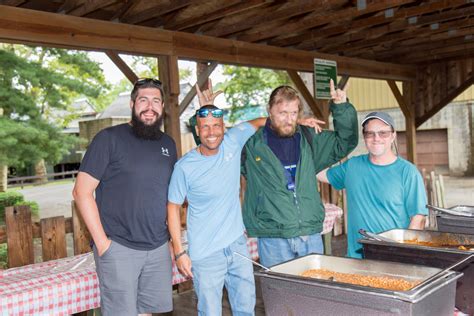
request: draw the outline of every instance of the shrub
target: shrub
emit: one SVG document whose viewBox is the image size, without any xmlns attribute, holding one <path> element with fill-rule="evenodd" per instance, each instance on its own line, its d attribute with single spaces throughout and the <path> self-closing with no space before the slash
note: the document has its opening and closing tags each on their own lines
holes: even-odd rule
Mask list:
<svg viewBox="0 0 474 316">
<path fill-rule="evenodd" d="M 0 244 L 0 269 L 4 269 L 8 268 L 8 258 L 7 249 L 7 245 L 5 242 L 4 244 Z"/>
<path fill-rule="evenodd" d="M 16 191 L 9 191 L 5 192 L 0 192 L 0 222 L 4 224 L 5 216 L 5 208 L 9 206 L 13 206 L 24 201 L 24 198 L 22 194 Z"/>
<path fill-rule="evenodd" d="M 37 203 L 33 201 L 25 201 L 23 196 L 20 192 L 14 191 L 9 191 L 5 192 L 0 192 L 0 224 L 4 224 L 5 220 L 5 208 L 9 206 L 27 205 L 30 206 L 33 218 L 39 218 L 39 207 Z"/>
</svg>

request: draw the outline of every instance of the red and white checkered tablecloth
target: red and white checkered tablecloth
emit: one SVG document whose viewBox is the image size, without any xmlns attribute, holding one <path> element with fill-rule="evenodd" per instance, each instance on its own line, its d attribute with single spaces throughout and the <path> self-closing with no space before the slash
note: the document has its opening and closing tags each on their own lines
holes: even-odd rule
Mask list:
<svg viewBox="0 0 474 316">
<path fill-rule="evenodd" d="M 327 203 L 324 204 L 325 210 L 325 218 L 323 224 L 323 229 L 321 233 L 321 234 L 325 234 L 331 232 L 333 229 L 336 219 L 342 217 L 343 213 L 343 210 L 339 207 L 333 204 Z"/>
<path fill-rule="evenodd" d="M 92 252 L 81 255 L 0 271 L 0 315 L 68 315 L 97 308 L 100 306 L 100 293 L 98 279 L 95 268 L 95 264 Z M 252 259 L 258 258 L 256 240 L 250 237 L 247 242 Z M 187 280 L 178 271 L 173 261 L 173 284 L 177 284 Z"/>
<path fill-rule="evenodd" d="M 93 255 L 90 253 L 77 256 L 5 270 L 0 272 L 0 315 L 68 315 L 100 307 L 99 290 Z"/>
</svg>

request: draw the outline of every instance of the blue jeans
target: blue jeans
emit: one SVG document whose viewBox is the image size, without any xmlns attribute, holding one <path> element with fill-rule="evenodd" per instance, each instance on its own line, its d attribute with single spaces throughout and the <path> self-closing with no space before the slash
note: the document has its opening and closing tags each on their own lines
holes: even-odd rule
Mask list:
<svg viewBox="0 0 474 316">
<path fill-rule="evenodd" d="M 262 264 L 268 267 L 302 256 L 312 253 L 323 253 L 323 244 L 321 236 L 318 232 L 317 234 L 296 237 L 285 239 L 287 238 L 258 238 L 258 247 L 259 259 Z"/>
<path fill-rule="evenodd" d="M 246 243 L 246 237 L 243 235 L 227 247 L 204 258 L 199 260 L 192 260 L 193 283 L 198 300 L 198 314 L 214 316 L 222 314 L 222 301 L 223 285 L 226 287 L 232 311 L 232 315 L 254 315 L 255 303 L 256 299 L 255 292 L 255 287 L 252 263 L 239 256 L 234 254 L 234 251 L 250 258 Z"/>
</svg>

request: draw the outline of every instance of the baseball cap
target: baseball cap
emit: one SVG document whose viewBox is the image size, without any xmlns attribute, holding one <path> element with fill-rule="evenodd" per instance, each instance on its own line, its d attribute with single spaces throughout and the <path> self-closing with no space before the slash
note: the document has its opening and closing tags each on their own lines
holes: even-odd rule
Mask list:
<svg viewBox="0 0 474 316">
<path fill-rule="evenodd" d="M 387 113 L 383 112 L 379 112 L 375 111 L 377 112 L 372 112 L 367 115 L 363 120 L 361 124 L 363 127 L 368 120 L 373 119 L 378 119 L 382 121 L 386 124 L 390 126 L 395 130 L 395 124 L 393 118 Z"/>
</svg>

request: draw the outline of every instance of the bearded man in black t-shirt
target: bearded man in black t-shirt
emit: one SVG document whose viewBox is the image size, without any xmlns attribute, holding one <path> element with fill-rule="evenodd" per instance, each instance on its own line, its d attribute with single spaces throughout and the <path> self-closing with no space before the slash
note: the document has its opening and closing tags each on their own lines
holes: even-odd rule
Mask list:
<svg viewBox="0 0 474 316">
<path fill-rule="evenodd" d="M 130 105 L 132 114 L 131 122 L 107 128 L 98 133 L 89 146 L 81 165 L 73 192 L 75 201 L 94 242 L 93 248 L 101 295 L 101 310 L 103 315 L 132 315 L 168 312 L 172 310 L 172 274 L 170 253 L 168 244 L 169 236 L 166 221 L 166 206 L 169 181 L 177 158 L 175 142 L 160 130 L 164 108 L 162 84 L 158 80 L 147 78 L 138 80 L 134 85 L 131 95 Z"/>
</svg>

